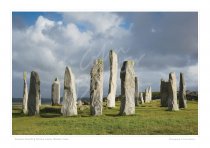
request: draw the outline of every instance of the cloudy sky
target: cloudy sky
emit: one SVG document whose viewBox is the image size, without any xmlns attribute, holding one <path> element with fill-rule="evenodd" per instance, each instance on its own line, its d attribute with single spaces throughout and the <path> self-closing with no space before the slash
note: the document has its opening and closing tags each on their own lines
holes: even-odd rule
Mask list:
<svg viewBox="0 0 210 148">
<path fill-rule="evenodd" d="M 184 72 L 188 90 L 197 90 L 198 84 L 198 14 L 195 12 L 160 12 L 156 13 L 142 12 L 137 12 L 133 13 L 129 12 L 112 13 L 104 12 L 67 13 L 41 12 L 13 12 L 12 17 L 12 60 L 13 58 L 12 66 L 13 97 L 22 97 L 23 93 L 23 71 L 27 71 L 27 82 L 29 87 L 30 73 L 33 70 L 39 73 L 41 81 L 41 93 L 43 98 L 50 98 L 51 94 L 51 85 L 56 76 L 61 82 L 61 94 L 63 94 L 63 82 L 65 67 L 70 66 L 75 75 L 76 80 L 77 92 L 78 98 L 89 96 L 90 75 L 89 74 L 94 60 L 98 58 L 103 58 L 104 62 L 104 96 L 108 95 L 109 69 L 109 50 L 112 49 L 118 54 L 119 65 L 118 70 L 120 70 L 123 61 L 128 60 L 135 60 L 135 70 L 136 74 L 139 78 L 140 86 L 140 91 L 151 85 L 153 91 L 159 91 L 161 77 L 167 81 L 169 72 L 176 71 L 178 87 L 179 72 Z M 120 76 L 118 71 L 117 90 L 117 94 L 120 94 Z"/>
</svg>

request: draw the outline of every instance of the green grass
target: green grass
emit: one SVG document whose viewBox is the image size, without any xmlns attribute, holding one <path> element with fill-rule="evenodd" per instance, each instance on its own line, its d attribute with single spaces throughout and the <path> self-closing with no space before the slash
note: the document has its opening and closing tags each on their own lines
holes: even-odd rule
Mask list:
<svg viewBox="0 0 210 148">
<path fill-rule="evenodd" d="M 40 115 L 32 117 L 24 116 L 21 112 L 21 105 L 13 104 L 12 119 L 12 133 L 15 135 L 70 135 L 104 135 L 108 134 L 119 135 L 198 135 L 198 103 L 195 101 L 188 101 L 188 108 L 175 112 L 167 111 L 167 108 L 160 107 L 159 100 L 155 100 L 149 104 L 141 105 L 136 108 L 136 114 L 131 116 L 118 116 L 120 103 L 117 101 L 117 107 L 113 109 L 103 108 L 103 115 L 95 117 L 89 115 L 89 109 L 88 105 L 83 111 L 78 111 L 79 116 L 73 117 L 63 117 L 60 113 L 60 106 L 53 107 L 49 105 L 45 105 L 41 106 Z"/>
</svg>

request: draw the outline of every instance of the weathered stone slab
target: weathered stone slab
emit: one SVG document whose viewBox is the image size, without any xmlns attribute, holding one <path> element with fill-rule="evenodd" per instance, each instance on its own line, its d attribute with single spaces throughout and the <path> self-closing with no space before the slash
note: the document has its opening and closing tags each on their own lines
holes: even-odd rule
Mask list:
<svg viewBox="0 0 210 148">
<path fill-rule="evenodd" d="M 151 99 L 150 101 L 150 96 L 149 87 L 145 89 L 144 99 L 145 103 L 150 103 Z"/>
<path fill-rule="evenodd" d="M 138 77 L 135 77 L 135 106 L 139 106 L 139 94 L 138 81 Z"/>
<path fill-rule="evenodd" d="M 109 87 L 109 92 L 107 98 L 107 107 L 111 108 L 115 107 L 115 99 L 116 95 L 117 81 L 117 76 L 118 62 L 117 55 L 112 49 L 109 54 L 110 64 L 110 72 Z"/>
<path fill-rule="evenodd" d="M 172 111 L 176 111 L 180 109 L 179 108 L 177 102 L 177 89 L 176 80 L 176 76 L 175 72 L 171 72 L 169 75 L 169 82 L 168 93 L 169 91 L 168 96 L 168 110 Z"/>
<path fill-rule="evenodd" d="M 103 101 L 103 60 L 101 59 L 97 59 L 94 64 L 92 68 L 90 73 L 91 77 L 90 86 L 90 114 L 95 116 L 100 115 L 102 115 Z"/>
<path fill-rule="evenodd" d="M 180 73 L 180 77 L 179 90 L 179 108 L 187 108 L 187 104 L 186 91 L 186 85 L 184 77 L 184 74 L 182 73 Z"/>
<path fill-rule="evenodd" d="M 160 92 L 161 106 L 164 107 L 168 107 L 168 95 L 169 91 L 168 93 L 169 82 L 167 81 L 163 81 L 165 80 L 161 79 Z"/>
<path fill-rule="evenodd" d="M 40 98 L 40 79 L 38 73 L 34 71 L 31 72 L 30 81 L 30 86 L 28 100 L 28 115 L 33 116 L 33 115 L 37 115 L 39 114 Z"/>
<path fill-rule="evenodd" d="M 134 61 L 124 61 L 123 65 L 121 69 L 120 77 L 121 79 L 121 98 L 120 115 L 130 115 L 135 114 L 135 81 L 134 63 Z"/>
<path fill-rule="evenodd" d="M 22 110 L 25 115 L 29 114 L 28 113 L 28 94 L 27 83 L 27 79 L 26 81 L 27 77 L 27 73 L 25 72 L 24 72 L 23 77 L 24 81 L 23 94 L 23 99 Z"/>
<path fill-rule="evenodd" d="M 141 104 L 145 104 L 144 103 L 143 93 L 141 92 L 139 93 L 140 99 Z"/>
<path fill-rule="evenodd" d="M 152 89 L 150 85 L 148 89 L 148 94 L 149 102 L 153 101 L 152 100 Z"/>
<path fill-rule="evenodd" d="M 55 79 L 52 85 L 51 96 L 52 101 L 52 105 L 59 105 L 60 103 L 60 83 L 58 79 L 59 78 L 55 78 Z"/>
<path fill-rule="evenodd" d="M 72 73 L 71 68 L 67 66 L 65 70 L 64 81 L 64 92 L 63 101 L 63 105 L 61 109 L 61 114 L 62 112 L 63 116 L 76 116 L 77 114 L 77 98 L 76 91 L 75 78 L 73 72 Z"/>
</svg>

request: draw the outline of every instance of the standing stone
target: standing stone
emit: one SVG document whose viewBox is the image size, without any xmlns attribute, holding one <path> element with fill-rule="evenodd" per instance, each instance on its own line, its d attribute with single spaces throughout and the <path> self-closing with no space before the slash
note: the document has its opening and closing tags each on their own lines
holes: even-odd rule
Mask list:
<svg viewBox="0 0 210 148">
<path fill-rule="evenodd" d="M 25 115 L 29 114 L 28 113 L 28 94 L 27 83 L 26 78 L 27 80 L 27 74 L 25 71 L 23 76 L 24 82 L 23 95 L 23 99 L 22 110 Z"/>
<path fill-rule="evenodd" d="M 138 77 L 135 77 L 135 106 L 139 106 L 139 97 L 138 84 Z"/>
<path fill-rule="evenodd" d="M 149 102 L 149 97 L 148 88 L 145 89 L 144 97 L 144 101 L 145 103 L 149 103 L 150 101 Z"/>
<path fill-rule="evenodd" d="M 40 107 L 42 102 L 41 101 L 41 94 L 40 92 L 39 99 L 39 105 Z"/>
<path fill-rule="evenodd" d="M 52 101 L 52 105 L 59 105 L 60 103 L 60 83 L 58 79 L 59 78 L 55 78 L 55 79 L 52 85 L 51 97 Z"/>
<path fill-rule="evenodd" d="M 109 92 L 107 98 L 107 107 L 111 107 L 109 108 L 115 107 L 115 98 L 116 94 L 117 82 L 117 74 L 118 62 L 117 55 L 112 49 L 109 54 L 110 64 L 110 72 L 109 87 Z"/>
<path fill-rule="evenodd" d="M 141 104 L 144 104 L 143 93 L 141 92 L 139 93 Z"/>
<path fill-rule="evenodd" d="M 83 105 L 83 102 L 80 100 L 77 101 L 77 106 L 80 107 Z"/>
<path fill-rule="evenodd" d="M 171 110 L 175 111 L 179 110 L 177 102 L 177 92 L 176 77 L 175 72 L 171 72 L 169 75 L 169 80 L 168 93 L 169 91 L 168 96 L 168 110 L 173 111 Z"/>
<path fill-rule="evenodd" d="M 77 114 L 77 97 L 76 92 L 75 79 L 74 75 L 71 70 L 71 68 L 67 66 L 65 70 L 64 81 L 64 92 L 63 101 L 63 105 L 61 109 L 61 114 L 62 112 L 63 116 L 76 116 Z"/>
<path fill-rule="evenodd" d="M 97 59 L 94 64 L 92 68 L 90 73 L 91 77 L 90 84 L 90 114 L 95 116 L 100 115 L 102 115 L 103 101 L 103 63 L 102 59 Z"/>
<path fill-rule="evenodd" d="M 163 81 L 165 80 L 161 79 L 160 92 L 161 106 L 163 107 L 167 107 L 168 105 L 168 95 L 169 91 L 168 93 L 169 82 L 167 81 Z"/>
<path fill-rule="evenodd" d="M 148 94 L 149 102 L 153 101 L 152 100 L 152 89 L 150 85 L 148 89 Z"/>
<path fill-rule="evenodd" d="M 120 77 L 121 79 L 121 98 L 120 115 L 130 115 L 135 114 L 135 81 L 134 63 L 134 61 L 124 61 L 123 65 L 121 69 Z"/>
<path fill-rule="evenodd" d="M 183 73 L 180 73 L 180 77 L 179 90 L 179 108 L 187 108 L 187 104 L 186 91 L 186 86 L 185 82 L 184 75 Z"/>
<path fill-rule="evenodd" d="M 33 116 L 33 115 L 37 115 L 39 114 L 39 110 L 40 96 L 40 79 L 38 73 L 34 71 L 31 72 L 30 81 L 30 86 L 28 100 L 28 115 Z"/>
</svg>

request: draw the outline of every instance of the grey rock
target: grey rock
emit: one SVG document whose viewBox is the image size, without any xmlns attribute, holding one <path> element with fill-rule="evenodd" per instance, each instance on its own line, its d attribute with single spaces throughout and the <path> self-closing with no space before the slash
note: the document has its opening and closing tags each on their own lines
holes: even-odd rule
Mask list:
<svg viewBox="0 0 210 148">
<path fill-rule="evenodd" d="M 63 101 L 63 105 L 61 109 L 61 114 L 62 112 L 63 116 L 76 116 L 77 114 L 77 97 L 76 93 L 75 78 L 73 72 L 72 72 L 70 67 L 67 66 L 65 70 L 64 81 L 64 92 Z"/>
<path fill-rule="evenodd" d="M 22 110 L 25 115 L 29 114 L 28 113 L 28 96 L 27 81 L 26 80 L 27 74 L 28 73 L 24 72 L 24 80 L 23 95 L 23 99 Z"/>
<path fill-rule="evenodd" d="M 139 90 L 138 85 L 138 77 L 135 77 L 135 106 L 139 106 L 139 91 L 138 88 Z"/>
<path fill-rule="evenodd" d="M 80 107 L 83 105 L 83 102 L 80 100 L 77 101 L 77 106 Z"/>
<path fill-rule="evenodd" d="M 51 96 L 52 101 L 52 105 L 59 105 L 60 103 L 60 83 L 58 79 L 59 78 L 55 78 L 55 79 L 52 85 Z"/>
<path fill-rule="evenodd" d="M 84 110 L 85 106 L 84 108 L 83 103 L 81 100 L 77 100 L 77 106 L 78 110 Z"/>
<path fill-rule="evenodd" d="M 41 98 L 41 94 L 40 92 L 39 99 L 39 105 L 40 107 L 42 103 Z"/>
<path fill-rule="evenodd" d="M 91 78 L 90 83 L 90 114 L 95 116 L 102 115 L 103 101 L 103 61 L 102 59 L 98 59 L 95 61 L 90 73 Z"/>
<path fill-rule="evenodd" d="M 148 91 L 149 102 L 153 101 L 152 100 L 152 90 L 151 86 L 149 86 Z"/>
<path fill-rule="evenodd" d="M 130 115 L 135 114 L 135 81 L 134 63 L 134 61 L 124 61 L 123 65 L 122 66 L 120 75 L 121 81 L 121 98 L 120 115 Z"/>
<path fill-rule="evenodd" d="M 145 104 L 144 103 L 143 93 L 141 92 L 139 93 L 140 99 L 141 104 Z"/>
<path fill-rule="evenodd" d="M 167 81 L 163 81 L 165 80 L 161 79 L 160 91 L 160 95 L 161 105 L 163 107 L 167 107 L 168 105 L 168 92 L 169 94 L 168 90 L 169 86 L 169 82 Z"/>
<path fill-rule="evenodd" d="M 28 115 L 32 116 L 34 115 L 38 115 L 39 113 L 40 96 L 40 79 L 38 73 L 34 71 L 31 72 L 30 81 L 30 86 L 28 100 Z"/>
<path fill-rule="evenodd" d="M 110 73 L 109 86 L 109 90 L 107 98 L 107 107 L 111 108 L 114 107 L 115 107 L 115 100 L 116 94 L 117 82 L 117 78 L 118 62 L 117 55 L 112 49 L 109 54 L 110 64 Z"/>
<path fill-rule="evenodd" d="M 186 85 L 184 77 L 184 74 L 182 73 L 180 73 L 180 77 L 179 90 L 179 108 L 187 108 L 187 104 L 186 91 Z"/>
<path fill-rule="evenodd" d="M 151 101 L 151 97 L 149 87 L 145 89 L 144 99 L 145 103 L 150 103 Z"/>
<path fill-rule="evenodd" d="M 168 96 L 168 110 L 171 111 L 175 111 L 179 110 L 179 108 L 177 102 L 177 92 L 176 77 L 175 72 L 171 72 L 169 75 L 169 82 L 168 93 L 169 91 Z"/>
</svg>

